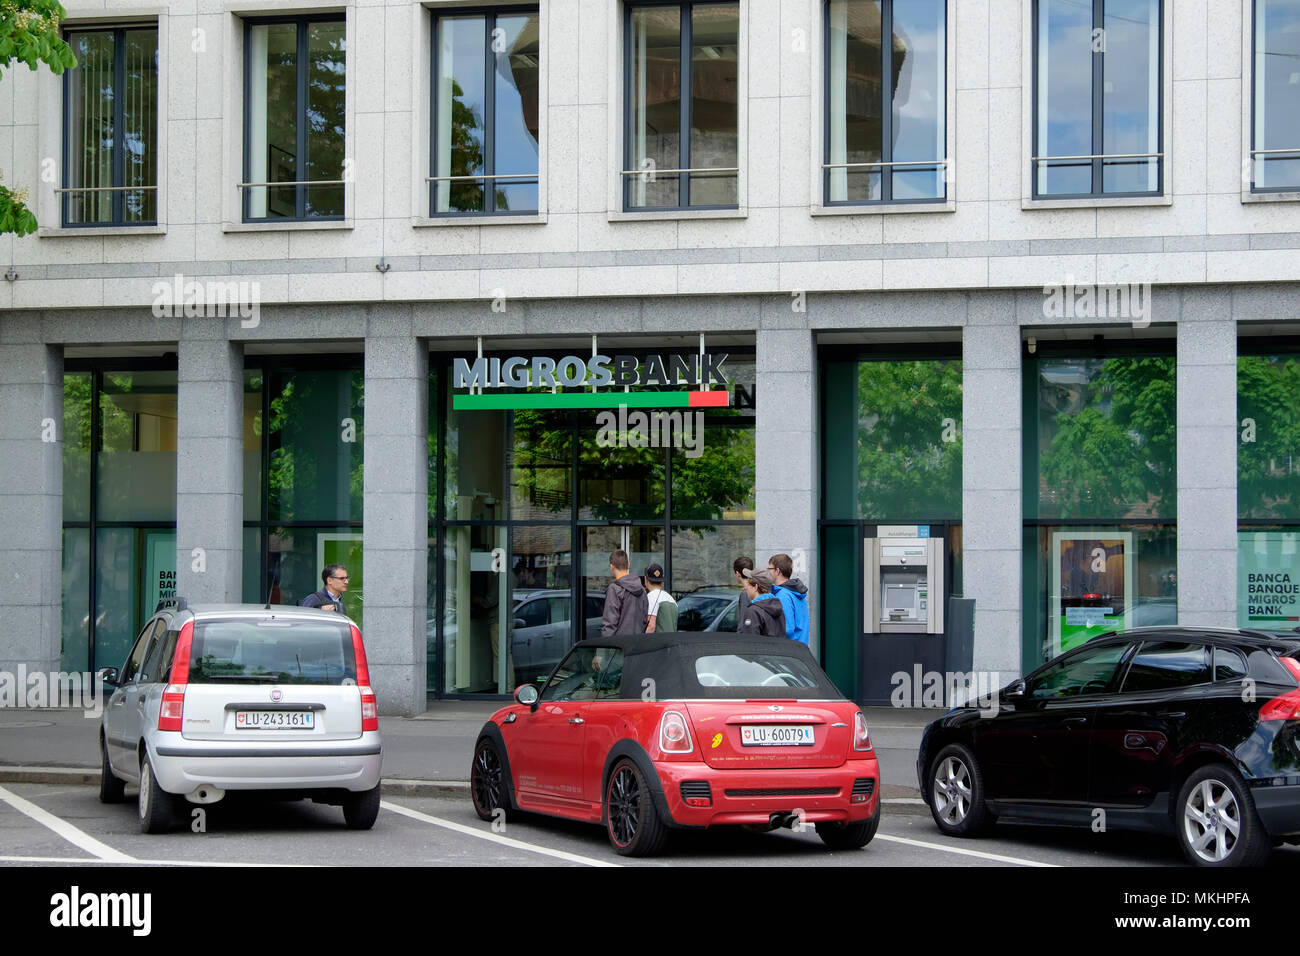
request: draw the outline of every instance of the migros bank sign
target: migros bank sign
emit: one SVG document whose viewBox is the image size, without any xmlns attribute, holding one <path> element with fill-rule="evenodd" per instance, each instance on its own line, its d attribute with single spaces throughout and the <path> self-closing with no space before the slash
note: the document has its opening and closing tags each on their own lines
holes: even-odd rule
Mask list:
<svg viewBox="0 0 1300 956">
<path fill-rule="evenodd" d="M 570 355 L 557 359 L 547 356 L 479 357 L 472 359 L 458 357 L 453 360 L 453 389 L 499 389 L 562 388 L 575 390 L 549 393 L 513 391 L 454 394 L 452 408 L 459 410 L 544 409 L 602 409 L 622 407 L 668 408 L 728 407 L 730 400 L 723 368 L 728 354 L 703 353 L 680 355 L 593 355 L 587 358 Z M 580 391 L 586 387 L 619 389 L 619 391 Z M 694 389 L 673 390 L 678 384 L 695 385 Z M 714 384 L 724 388 L 712 391 Z"/>
</svg>

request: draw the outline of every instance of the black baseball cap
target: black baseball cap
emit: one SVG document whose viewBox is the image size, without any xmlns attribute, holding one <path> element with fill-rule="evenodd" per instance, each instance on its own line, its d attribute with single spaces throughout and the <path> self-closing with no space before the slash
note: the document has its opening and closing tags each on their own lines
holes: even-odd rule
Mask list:
<svg viewBox="0 0 1300 956">
<path fill-rule="evenodd" d="M 664 580 L 664 570 L 661 565 L 656 563 L 648 566 L 645 570 L 644 576 L 649 582 L 657 584 L 662 584 Z"/>
</svg>

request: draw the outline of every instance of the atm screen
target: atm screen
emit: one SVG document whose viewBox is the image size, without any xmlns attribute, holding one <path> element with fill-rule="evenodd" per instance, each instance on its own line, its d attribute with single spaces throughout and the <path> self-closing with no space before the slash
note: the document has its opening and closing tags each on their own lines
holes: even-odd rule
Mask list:
<svg viewBox="0 0 1300 956">
<path fill-rule="evenodd" d="M 912 586 L 898 585 L 887 585 L 885 597 L 885 612 L 888 617 L 900 613 L 906 617 L 911 618 L 915 616 L 917 605 L 916 588 Z"/>
</svg>

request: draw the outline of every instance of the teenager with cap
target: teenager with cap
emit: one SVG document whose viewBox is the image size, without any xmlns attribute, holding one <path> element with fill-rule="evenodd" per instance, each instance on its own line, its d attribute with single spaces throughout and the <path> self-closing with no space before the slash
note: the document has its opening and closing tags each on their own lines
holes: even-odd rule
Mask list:
<svg viewBox="0 0 1300 956">
<path fill-rule="evenodd" d="M 646 633 L 671 633 L 677 631 L 678 619 L 678 606 L 671 593 L 664 589 L 664 570 L 658 563 L 649 565 L 646 569 L 644 578 L 648 596 L 648 617 Z"/>
<path fill-rule="evenodd" d="M 745 589 L 750 602 L 747 608 L 742 612 L 738 632 L 771 636 L 786 636 L 786 624 L 782 603 L 771 593 L 774 582 L 773 576 L 767 571 L 755 571 L 746 568 L 743 573 L 745 578 Z"/>
</svg>

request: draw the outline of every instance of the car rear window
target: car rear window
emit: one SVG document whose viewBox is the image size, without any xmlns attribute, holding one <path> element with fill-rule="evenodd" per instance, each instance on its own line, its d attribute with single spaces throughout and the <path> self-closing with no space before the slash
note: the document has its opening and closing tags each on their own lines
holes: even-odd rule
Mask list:
<svg viewBox="0 0 1300 956">
<path fill-rule="evenodd" d="M 266 683 L 338 685 L 356 681 L 355 663 L 350 626 L 346 622 L 269 620 L 214 621 L 195 623 L 189 680 L 193 683 Z"/>
<path fill-rule="evenodd" d="M 809 688 L 819 686 L 819 676 L 809 669 L 805 663 L 797 658 L 774 654 L 732 654 L 703 655 L 695 659 L 695 675 L 702 687 L 790 687 Z"/>
</svg>

